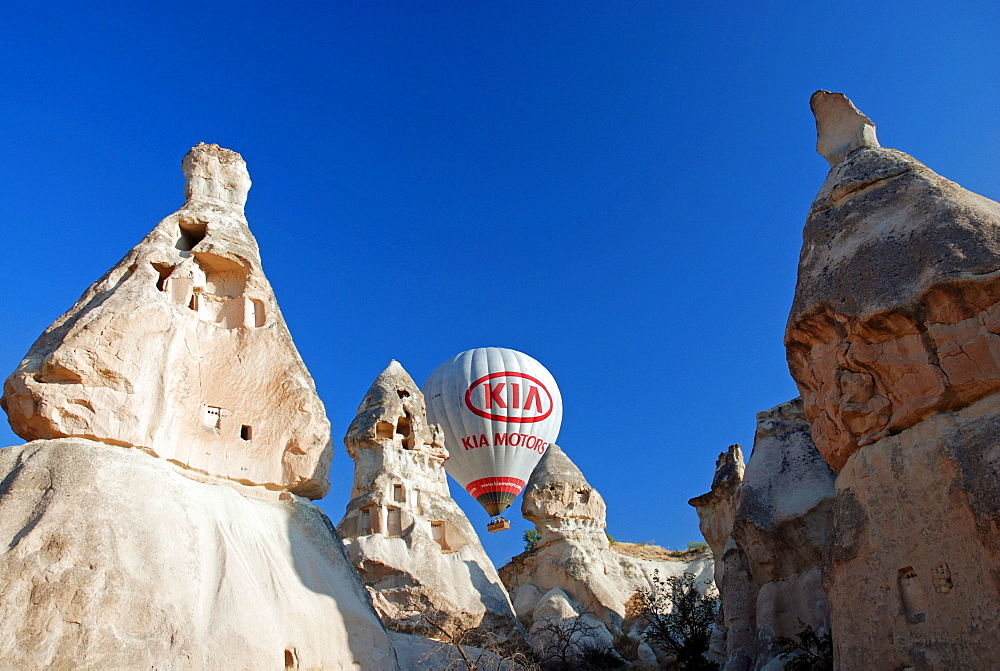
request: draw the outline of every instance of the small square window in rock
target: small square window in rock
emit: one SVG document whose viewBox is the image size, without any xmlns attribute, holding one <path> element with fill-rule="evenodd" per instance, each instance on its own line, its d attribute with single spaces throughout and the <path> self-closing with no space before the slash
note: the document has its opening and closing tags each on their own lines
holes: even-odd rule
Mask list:
<svg viewBox="0 0 1000 671">
<path fill-rule="evenodd" d="M 240 434 L 241 439 L 245 441 L 250 441 L 252 438 L 252 427 L 249 425 L 242 425 L 241 429 Z"/>
<path fill-rule="evenodd" d="M 405 492 L 402 484 L 393 484 L 393 500 L 396 502 L 406 502 Z"/>
</svg>

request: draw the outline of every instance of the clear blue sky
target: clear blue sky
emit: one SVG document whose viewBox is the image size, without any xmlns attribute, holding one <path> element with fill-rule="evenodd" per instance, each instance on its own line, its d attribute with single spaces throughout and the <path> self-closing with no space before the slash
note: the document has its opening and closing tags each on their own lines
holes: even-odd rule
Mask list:
<svg viewBox="0 0 1000 671">
<path fill-rule="evenodd" d="M 566 413 L 560 443 L 609 503 L 609 532 L 620 539 L 680 546 L 700 535 L 688 498 L 708 491 L 716 455 L 733 441 L 751 445 L 755 413 L 797 395 L 786 368 L 782 340 L 806 212 L 828 169 L 817 153 L 808 97 L 818 87 L 847 93 L 875 122 L 883 145 L 902 149 L 968 189 L 999 197 L 1000 4 L 989 2 L 710 3 L 576 2 L 16 3 L 3 10 L 0 45 L 0 221 L 4 242 L 0 370 L 9 375 L 37 335 L 160 220 L 182 205 L 181 157 L 200 140 L 241 151 L 254 181 L 246 211 L 283 313 L 327 407 L 334 433 L 333 492 L 321 504 L 336 523 L 347 504 L 353 467 L 340 441 L 372 379 L 395 357 L 421 384 L 437 364 L 461 350 L 490 345 L 518 348 L 546 364 L 561 385 Z M 514 511 L 515 529 L 483 538 L 498 564 L 521 549 L 525 524 Z M 487 515 L 454 485 L 453 494 L 481 529 Z M 4 425 L 0 444 L 21 442 Z"/>
</svg>

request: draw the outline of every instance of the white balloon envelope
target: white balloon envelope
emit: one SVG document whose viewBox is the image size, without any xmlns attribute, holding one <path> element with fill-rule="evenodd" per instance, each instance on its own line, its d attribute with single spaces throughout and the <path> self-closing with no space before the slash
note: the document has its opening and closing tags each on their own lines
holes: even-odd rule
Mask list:
<svg viewBox="0 0 1000 671">
<path fill-rule="evenodd" d="M 562 400 L 554 378 L 542 365 L 528 355 L 511 349 L 488 347 L 465 351 L 442 364 L 427 378 L 423 391 L 427 405 L 428 419 L 443 426 L 450 458 L 445 462 L 445 470 L 494 517 L 507 508 L 523 489 L 534 468 L 549 444 L 557 440 L 562 418 Z"/>
</svg>

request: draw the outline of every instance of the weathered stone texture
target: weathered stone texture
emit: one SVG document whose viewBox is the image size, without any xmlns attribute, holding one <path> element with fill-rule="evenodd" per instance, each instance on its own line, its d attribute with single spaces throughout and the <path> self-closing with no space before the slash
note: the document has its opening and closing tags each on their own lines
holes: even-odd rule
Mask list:
<svg viewBox="0 0 1000 671">
<path fill-rule="evenodd" d="M 829 540 L 834 497 L 834 474 L 821 457 L 811 439 L 800 399 L 796 399 L 759 414 L 753 451 L 744 471 L 738 445 L 719 456 L 712 491 L 690 501 L 696 508 L 716 557 L 716 573 L 722 606 L 717 624 L 720 634 L 713 642 L 713 657 L 729 671 L 760 668 L 776 656 L 772 643 L 777 637 L 794 637 L 802 628 L 801 620 L 822 634 L 830 630 L 830 607 L 822 586 L 822 557 Z M 732 520 L 728 535 L 720 541 L 724 521 Z"/>
<path fill-rule="evenodd" d="M 531 630 L 538 631 L 547 621 L 581 619 L 596 644 L 610 641 L 613 636 L 628 632 L 637 637 L 642 623 L 627 617 L 626 604 L 639 588 L 650 589 L 655 572 L 664 578 L 689 572 L 697 575 L 702 586 L 711 581 L 712 561 L 705 557 L 685 559 L 631 556 L 618 549 L 630 544 L 611 544 L 606 534 L 606 506 L 603 499 L 559 446 L 552 444 L 547 449 L 526 486 L 522 503 L 522 515 L 533 523 L 541 536 L 537 549 L 518 555 L 499 571 L 512 597 L 516 613 Z M 648 663 L 656 664 L 654 652 L 644 643 L 639 653 Z"/>
<path fill-rule="evenodd" d="M 732 531 L 745 471 L 744 458 L 740 444 L 730 445 L 727 451 L 720 454 L 717 460 L 711 490 L 705 494 L 690 500 L 689 504 L 695 507 L 698 513 L 700 530 L 710 547 L 715 558 L 722 558 Z M 724 564 L 718 560 L 714 566 L 715 584 L 721 586 L 724 572 Z"/>
<path fill-rule="evenodd" d="M 839 164 L 854 150 L 870 147 L 879 147 L 874 124 L 869 118 L 858 110 L 849 99 L 841 93 L 837 93 L 822 90 L 814 92 L 810 100 L 810 105 L 815 116 L 817 131 L 817 152 L 824 156 L 832 166 Z"/>
<path fill-rule="evenodd" d="M 348 451 L 356 463 L 352 498 L 338 527 L 351 560 L 371 593 L 376 608 L 387 627 L 403 632 L 439 633 L 430 629 L 423 616 L 433 617 L 437 623 L 453 631 L 483 628 L 516 640 L 525 635 L 512 610 L 510 600 L 471 523 L 451 497 L 443 464 L 447 454 L 441 429 L 427 421 L 423 394 L 401 365 L 394 361 L 372 383 L 344 440 Z"/>
<path fill-rule="evenodd" d="M 996 558 L 1000 556 L 1000 486 L 1000 396 L 995 395 L 953 413 L 940 413 L 901 433 L 882 439 L 851 456 L 837 480 L 838 497 L 835 530 L 829 551 L 826 587 L 832 604 L 836 654 L 841 669 L 857 668 L 876 653 L 886 668 L 1000 668 L 1000 650 L 994 643 L 1000 639 L 1000 572 Z"/>
<path fill-rule="evenodd" d="M 80 437 L 115 445 L 136 447 L 193 469 L 248 484 L 260 484 L 318 499 L 326 494 L 332 450 L 324 408 L 294 345 L 262 268 L 257 245 L 242 211 L 251 181 L 240 154 L 212 145 L 199 144 L 183 158 L 187 203 L 163 221 L 43 333 L 5 384 L 1 403 L 15 432 L 27 440 Z"/>
<path fill-rule="evenodd" d="M 220 482 L 206 476 L 204 483 L 193 480 L 190 471 L 138 451 L 76 438 L 38 441 L 0 450 L 0 631 L 0 667 L 7 669 L 140 669 L 271 668 L 394 669 L 395 655 L 365 590 L 352 569 L 329 520 L 310 501 L 287 493 Z"/>
<path fill-rule="evenodd" d="M 899 151 L 861 147 L 831 170 L 807 218 L 797 288 L 786 334 L 789 367 L 799 387 L 818 447 L 827 461 L 838 471 L 832 538 L 824 558 L 825 587 L 830 600 L 835 661 L 841 669 L 864 668 L 875 660 L 884 668 L 999 668 L 1000 654 L 994 642 L 1000 638 L 1000 575 L 996 568 L 1000 554 L 1000 396 L 1000 204 L 964 190 Z"/>
<path fill-rule="evenodd" d="M 1000 389 L 1000 204 L 972 193 L 939 176 L 909 156 L 893 149 L 868 148 L 857 150 L 831 170 L 807 218 L 795 297 L 785 336 L 790 371 L 799 386 L 818 449 L 837 471 L 858 448 L 911 426 L 936 413 L 961 408 Z"/>
</svg>

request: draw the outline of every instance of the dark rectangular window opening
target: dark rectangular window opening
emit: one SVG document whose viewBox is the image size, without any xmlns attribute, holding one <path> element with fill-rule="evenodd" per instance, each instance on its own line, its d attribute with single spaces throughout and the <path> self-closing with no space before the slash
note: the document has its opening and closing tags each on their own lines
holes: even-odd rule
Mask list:
<svg viewBox="0 0 1000 671">
<path fill-rule="evenodd" d="M 249 425 L 242 425 L 240 433 L 241 440 L 248 441 L 252 439 L 252 427 Z"/>
</svg>

